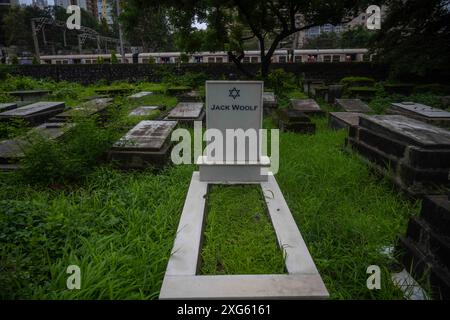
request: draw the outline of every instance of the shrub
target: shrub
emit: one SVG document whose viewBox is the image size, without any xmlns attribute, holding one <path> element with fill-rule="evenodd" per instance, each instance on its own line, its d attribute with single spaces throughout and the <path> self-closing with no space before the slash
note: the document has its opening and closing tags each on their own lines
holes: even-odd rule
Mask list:
<svg viewBox="0 0 450 320">
<path fill-rule="evenodd" d="M 111 54 L 111 64 L 118 64 L 119 62 L 115 51 L 112 51 Z"/>
<path fill-rule="evenodd" d="M 266 83 L 269 88 L 273 89 L 274 93 L 280 98 L 284 97 L 289 92 L 296 88 L 296 80 L 294 75 L 285 71 L 282 69 L 275 69 L 269 73 Z"/>
<path fill-rule="evenodd" d="M 371 78 L 365 77 L 346 77 L 342 79 L 341 79 L 340 83 L 345 86 L 348 87 L 373 87 L 375 84 L 375 80 Z"/>
<path fill-rule="evenodd" d="M 29 137 L 31 144 L 24 151 L 25 157 L 18 172 L 19 176 L 29 183 L 48 185 L 73 181 L 77 181 L 90 171 L 104 151 L 108 149 L 116 137 L 111 129 L 97 127 L 94 117 L 87 119 L 75 119 L 76 126 L 66 133 L 62 142 L 54 140 L 50 140 L 38 134 Z"/>
<path fill-rule="evenodd" d="M 104 60 L 103 57 L 99 56 L 98 55 L 96 63 L 99 64 L 104 64 Z"/>
<path fill-rule="evenodd" d="M 151 64 L 155 64 L 156 63 L 156 59 L 153 57 L 151 55 L 148 59 L 148 63 Z"/>
<path fill-rule="evenodd" d="M 448 85 L 434 84 L 428 84 L 424 85 L 420 85 L 415 87 L 413 92 L 419 94 L 426 93 L 438 95 L 449 95 L 450 93 L 450 86 Z"/>
<path fill-rule="evenodd" d="M 19 63 L 18 57 L 15 55 L 14 54 L 11 58 L 11 64 L 16 65 Z"/>
<path fill-rule="evenodd" d="M 33 55 L 32 64 L 35 65 L 39 65 L 40 63 L 40 62 L 35 55 L 34 57 Z"/>
<path fill-rule="evenodd" d="M 180 56 L 180 61 L 183 63 L 188 63 L 189 61 L 189 55 L 185 53 L 181 53 Z"/>
</svg>

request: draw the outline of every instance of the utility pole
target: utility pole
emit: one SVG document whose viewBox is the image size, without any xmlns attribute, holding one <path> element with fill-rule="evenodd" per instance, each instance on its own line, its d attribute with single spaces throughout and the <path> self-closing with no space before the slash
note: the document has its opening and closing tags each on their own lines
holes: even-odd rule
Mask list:
<svg viewBox="0 0 450 320">
<path fill-rule="evenodd" d="M 123 37 L 121 24 L 119 20 L 119 18 L 118 20 L 119 32 L 120 47 L 120 51 L 122 62 L 123 63 L 125 63 L 125 55 L 123 43 Z M 116 0 L 117 14 L 117 19 L 120 16 L 121 12 L 120 4 L 120 0 Z"/>
</svg>

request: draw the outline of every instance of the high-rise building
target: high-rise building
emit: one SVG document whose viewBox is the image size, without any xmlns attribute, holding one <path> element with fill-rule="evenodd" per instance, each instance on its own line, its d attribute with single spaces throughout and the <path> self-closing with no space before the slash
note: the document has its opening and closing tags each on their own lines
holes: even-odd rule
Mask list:
<svg viewBox="0 0 450 320">
<path fill-rule="evenodd" d="M 32 0 L 32 5 L 37 7 L 41 9 L 43 9 L 48 6 L 48 1 L 46 0 Z"/>
<path fill-rule="evenodd" d="M 97 1 L 98 7 L 98 16 L 99 20 L 104 19 L 105 19 L 108 25 L 112 25 L 113 23 L 112 10 L 113 10 L 109 2 L 105 0 L 99 0 Z"/>
</svg>

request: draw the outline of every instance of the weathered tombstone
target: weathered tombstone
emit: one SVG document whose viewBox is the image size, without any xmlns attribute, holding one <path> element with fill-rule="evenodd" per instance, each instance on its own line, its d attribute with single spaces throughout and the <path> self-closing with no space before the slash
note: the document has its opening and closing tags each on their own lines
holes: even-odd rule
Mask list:
<svg viewBox="0 0 450 320">
<path fill-rule="evenodd" d="M 368 113 L 372 112 L 373 110 L 365 103 L 359 99 L 336 99 L 335 102 L 336 106 L 347 112 Z"/>
<path fill-rule="evenodd" d="M 450 245 L 448 241 L 448 236 L 450 233 L 450 202 L 447 195 L 440 196 L 427 196 L 422 200 L 421 216 L 412 216 L 409 222 L 406 236 L 400 236 L 397 248 L 400 260 L 403 264 L 406 270 L 413 273 L 416 279 L 423 279 L 431 284 L 430 288 L 434 297 L 446 300 L 450 299 Z"/>
<path fill-rule="evenodd" d="M 307 97 L 311 97 L 315 95 L 315 88 L 325 86 L 325 81 L 321 79 L 305 79 L 303 82 L 303 87 L 304 93 L 305 93 L 309 96 Z"/>
<path fill-rule="evenodd" d="M 333 104 L 335 103 L 335 99 L 340 99 L 342 95 L 344 87 L 343 85 L 329 85 L 328 87 L 328 91 L 326 99 L 328 103 Z"/>
<path fill-rule="evenodd" d="M 17 103 L 0 103 L 0 113 L 3 112 L 15 109 L 16 107 L 17 109 Z"/>
<path fill-rule="evenodd" d="M 8 92 L 8 95 L 15 96 L 13 97 L 17 97 L 22 101 L 31 100 L 35 100 L 46 96 L 52 92 L 49 90 L 22 90 L 20 91 L 14 91 Z"/>
<path fill-rule="evenodd" d="M 170 139 L 170 135 L 178 123 L 175 121 L 142 121 L 132 129 L 123 137 L 113 145 L 108 154 L 109 160 L 116 161 L 119 166 L 124 169 L 143 169 L 149 167 L 163 167 L 167 162 L 169 156 L 171 144 Z"/>
<path fill-rule="evenodd" d="M 336 130 L 345 129 L 349 128 L 350 127 L 357 126 L 359 123 L 359 118 L 362 114 L 363 113 L 345 112 L 331 112 L 329 115 L 329 127 Z"/>
<path fill-rule="evenodd" d="M 321 115 L 324 113 L 321 109 L 320 107 L 315 100 L 311 99 L 291 99 L 291 104 L 292 108 L 308 115 Z"/>
<path fill-rule="evenodd" d="M 192 90 L 192 88 L 187 86 L 174 86 L 166 89 L 166 94 L 173 96 L 175 96 L 183 94 L 188 92 Z"/>
<path fill-rule="evenodd" d="M 365 158 L 372 167 L 389 178 L 404 191 L 413 196 L 421 196 L 427 194 L 440 194 L 445 193 L 450 165 L 450 131 L 413 119 L 398 115 L 382 115 L 373 116 L 361 115 L 358 126 L 350 128 L 347 144 Z"/>
<path fill-rule="evenodd" d="M 107 109 L 111 104 L 113 100 L 112 98 L 102 98 L 98 99 L 95 99 L 84 103 L 77 107 L 72 108 L 49 119 L 49 122 L 69 122 L 73 118 L 77 116 L 88 117 L 95 115 L 99 116 L 100 120 L 104 120 L 107 115 Z"/>
<path fill-rule="evenodd" d="M 36 103 L 32 104 L 1 113 L 0 116 L 0 120 L 4 120 L 21 119 L 33 125 L 39 124 L 44 122 L 51 117 L 65 110 L 65 102 L 38 102 Z"/>
<path fill-rule="evenodd" d="M 268 172 L 265 180 L 258 177 L 262 173 L 253 171 L 255 166 L 259 169 L 264 161 L 260 154 L 259 141 L 246 144 L 246 150 L 250 144 L 258 148 L 256 160 L 246 157 L 245 153 L 237 155 L 234 151 L 231 156 L 226 154 L 213 161 L 206 156 L 199 157 L 200 171 L 193 173 L 186 199 L 160 293 L 159 299 L 215 299 L 302 298 L 322 299 L 328 297 L 328 293 L 306 246 L 273 174 Z M 261 186 L 272 223 L 280 246 L 285 253 L 286 274 L 254 275 L 226 275 L 208 276 L 198 275 L 201 252 L 202 235 L 205 221 L 208 184 L 232 184 L 234 183 L 253 183 Z M 246 81 L 207 81 L 206 88 L 207 128 L 217 133 L 221 132 L 226 139 L 226 130 L 258 130 L 262 124 L 262 105 L 263 83 Z"/>
<path fill-rule="evenodd" d="M 153 94 L 153 92 L 143 91 L 136 93 L 128 97 L 130 99 L 139 99 L 149 96 Z"/>
<path fill-rule="evenodd" d="M 176 107 L 171 110 L 165 119 L 168 120 L 175 120 L 181 123 L 193 123 L 193 121 L 202 121 L 205 116 L 204 107 L 204 103 L 192 102 L 181 102 L 176 105 Z"/>
<path fill-rule="evenodd" d="M 161 109 L 161 107 L 159 106 L 141 106 L 133 110 L 129 113 L 129 116 L 134 117 L 139 117 L 146 116 L 150 115 L 156 111 Z"/>
<path fill-rule="evenodd" d="M 392 103 L 390 107 L 387 111 L 388 114 L 395 114 L 402 115 L 422 121 L 439 126 L 450 128 L 450 112 L 435 108 L 430 107 L 422 104 L 411 102 L 402 102 L 400 103 Z"/>
<path fill-rule="evenodd" d="M 74 126 L 73 124 L 55 123 L 45 123 L 30 130 L 25 137 L 19 137 L 14 139 L 1 141 L 0 144 L 0 170 L 7 171 L 19 168 L 20 162 L 25 155 L 24 152 L 25 148 L 29 147 L 33 138 L 33 134 L 39 134 L 46 138 L 55 140 L 59 139 Z"/>
<path fill-rule="evenodd" d="M 192 90 L 191 91 L 182 93 L 176 96 L 178 101 L 181 102 L 202 102 L 203 100 L 203 98 L 198 91 Z"/>
<path fill-rule="evenodd" d="M 316 86 L 318 87 L 314 87 L 314 98 L 319 98 L 325 100 L 329 89 L 327 86 Z"/>
<path fill-rule="evenodd" d="M 278 103 L 277 98 L 273 92 L 264 92 L 263 95 L 263 108 L 264 114 L 268 115 L 275 111 L 278 107 Z"/>
<path fill-rule="evenodd" d="M 310 118 L 300 111 L 294 109 L 288 108 L 283 108 L 285 109 L 280 109 L 277 113 L 278 120 L 278 124 L 281 131 L 290 131 L 297 132 L 301 133 L 314 134 L 316 129 L 316 125 L 311 122 Z"/>
</svg>

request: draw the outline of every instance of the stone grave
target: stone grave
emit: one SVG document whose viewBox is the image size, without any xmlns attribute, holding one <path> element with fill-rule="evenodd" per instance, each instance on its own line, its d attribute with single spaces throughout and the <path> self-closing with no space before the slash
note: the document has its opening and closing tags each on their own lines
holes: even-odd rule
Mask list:
<svg viewBox="0 0 450 320">
<path fill-rule="evenodd" d="M 316 125 L 312 122 L 308 116 L 302 112 L 294 109 L 289 108 L 280 109 L 277 113 L 278 125 L 281 131 L 290 131 L 297 132 L 301 133 L 314 134 L 316 129 Z"/>
<path fill-rule="evenodd" d="M 329 88 L 327 87 L 329 86 L 316 86 L 318 87 L 314 87 L 314 98 L 319 98 L 325 100 L 326 100 Z"/>
<path fill-rule="evenodd" d="M 359 119 L 359 125 L 350 128 L 349 135 L 346 142 L 348 146 L 355 150 L 376 170 L 390 178 L 396 185 L 411 196 L 422 196 L 426 194 L 441 194 L 446 192 L 447 179 L 450 168 L 450 131 L 413 119 L 398 115 L 380 115 L 372 116 L 362 115 Z"/>
<path fill-rule="evenodd" d="M 268 115 L 273 113 L 273 112 L 277 110 L 278 106 L 278 103 L 277 98 L 273 92 L 264 92 L 263 95 L 263 108 L 264 114 Z"/>
<path fill-rule="evenodd" d="M 315 100 L 311 99 L 291 99 L 291 107 L 296 110 L 300 111 L 308 115 L 323 115 L 324 113 L 321 109 L 320 107 Z"/>
<path fill-rule="evenodd" d="M 95 99 L 84 103 L 77 107 L 72 108 L 55 116 L 50 119 L 49 118 L 49 122 L 69 122 L 74 117 L 79 116 L 86 117 L 90 117 L 95 115 L 99 116 L 100 120 L 105 120 L 107 113 L 107 109 L 111 104 L 113 100 L 112 98 L 101 98 L 99 99 Z"/>
<path fill-rule="evenodd" d="M 326 97 L 327 102 L 331 104 L 334 104 L 336 99 L 340 99 L 342 95 L 344 88 L 344 86 L 342 85 L 329 85 L 328 87 L 328 91 Z"/>
<path fill-rule="evenodd" d="M 351 127 L 356 126 L 359 124 L 359 118 L 362 114 L 363 113 L 349 112 L 331 112 L 329 115 L 329 120 L 328 124 L 330 128 L 335 130 L 346 129 Z"/>
<path fill-rule="evenodd" d="M 346 112 L 369 113 L 373 111 L 366 103 L 359 99 L 336 99 L 335 102 L 336 106 Z"/>
<path fill-rule="evenodd" d="M 199 157 L 198 162 L 200 171 L 193 174 L 164 278 L 160 293 L 159 299 L 263 299 L 284 298 L 323 299 L 328 297 L 328 292 L 320 276 L 274 176 L 268 171 L 262 170 L 271 164 L 269 158 L 261 155 L 261 142 L 258 137 L 256 142 L 246 144 L 245 152 L 229 154 L 224 153 L 214 159 L 209 158 L 208 154 Z M 285 252 L 286 274 L 247 275 L 198 275 L 202 247 L 203 229 L 207 212 L 208 185 L 213 184 L 235 184 L 259 184 L 262 189 L 272 224 L 275 230 L 279 245 Z M 262 124 L 263 108 L 263 82 L 255 81 L 206 81 L 206 127 L 222 134 L 228 130 L 259 130 Z M 258 150 L 255 157 L 250 156 L 252 147 Z"/>
<path fill-rule="evenodd" d="M 400 260 L 408 272 L 412 272 L 415 279 L 424 279 L 430 282 L 431 286 L 431 290 L 435 299 L 441 299 L 446 300 L 450 299 L 450 243 L 449 239 L 450 231 L 450 201 L 447 195 L 440 196 L 427 196 L 423 199 L 420 217 L 412 216 L 409 222 L 406 236 L 401 236 L 398 242 L 397 249 Z"/>
<path fill-rule="evenodd" d="M 198 91 L 192 90 L 191 91 L 185 92 L 182 93 L 177 95 L 176 97 L 179 102 L 202 102 L 203 100 L 203 98 Z"/>
<path fill-rule="evenodd" d="M 30 124 L 35 125 L 42 123 L 53 116 L 62 112 L 65 108 L 65 102 L 38 102 L 32 104 L 21 107 L 1 113 L 0 114 L 0 120 L 6 121 L 14 119 L 22 119 Z"/>
<path fill-rule="evenodd" d="M 15 109 L 18 107 L 17 104 L 18 103 L 0 103 L 0 113 L 3 112 Z"/>
<path fill-rule="evenodd" d="M 435 108 L 430 107 L 422 104 L 411 102 L 402 102 L 400 103 L 392 103 L 390 107 L 387 111 L 388 114 L 395 114 L 402 115 L 419 120 L 439 126 L 450 128 L 450 112 Z"/>
<path fill-rule="evenodd" d="M 153 94 L 153 92 L 143 91 L 136 93 L 131 95 L 131 96 L 127 97 L 130 99 L 139 99 L 149 96 Z"/>
<path fill-rule="evenodd" d="M 50 94 L 52 92 L 49 90 L 21 90 L 19 91 L 14 91 L 8 92 L 8 95 L 10 95 L 20 99 L 20 101 L 30 101 L 39 99 L 46 96 Z"/>
<path fill-rule="evenodd" d="M 319 87 L 324 87 L 325 85 L 325 81 L 322 79 L 305 79 L 303 82 L 303 90 L 308 96 L 309 97 L 315 96 L 315 89 Z"/>
<path fill-rule="evenodd" d="M 117 162 L 119 168 L 128 169 L 142 169 L 152 167 L 161 168 L 166 164 L 169 157 L 171 145 L 170 138 L 171 133 L 177 125 L 177 121 L 155 121 L 142 121 L 133 128 L 129 132 L 113 145 L 108 154 L 108 160 Z"/>
<path fill-rule="evenodd" d="M 57 123 L 45 123 L 34 128 L 24 137 L 18 137 L 14 139 L 0 141 L 0 170 L 14 170 L 20 167 L 20 160 L 22 160 L 24 156 L 24 149 L 29 146 L 33 137 L 33 134 L 39 134 L 49 139 L 59 139 L 69 130 L 74 126 L 73 124 Z"/>
<path fill-rule="evenodd" d="M 128 116 L 133 117 L 140 117 L 147 116 L 151 115 L 154 112 L 158 110 L 162 110 L 160 106 L 141 106 L 131 111 Z"/>
<path fill-rule="evenodd" d="M 175 120 L 181 123 L 193 123 L 193 121 L 202 121 L 205 117 L 204 104 L 197 102 L 179 102 L 176 107 L 172 109 L 166 117 L 165 120 Z"/>
<path fill-rule="evenodd" d="M 173 96 L 181 95 L 186 93 L 192 91 L 192 88 L 187 86 L 175 86 L 171 87 L 168 87 L 166 90 L 166 94 Z"/>
</svg>

